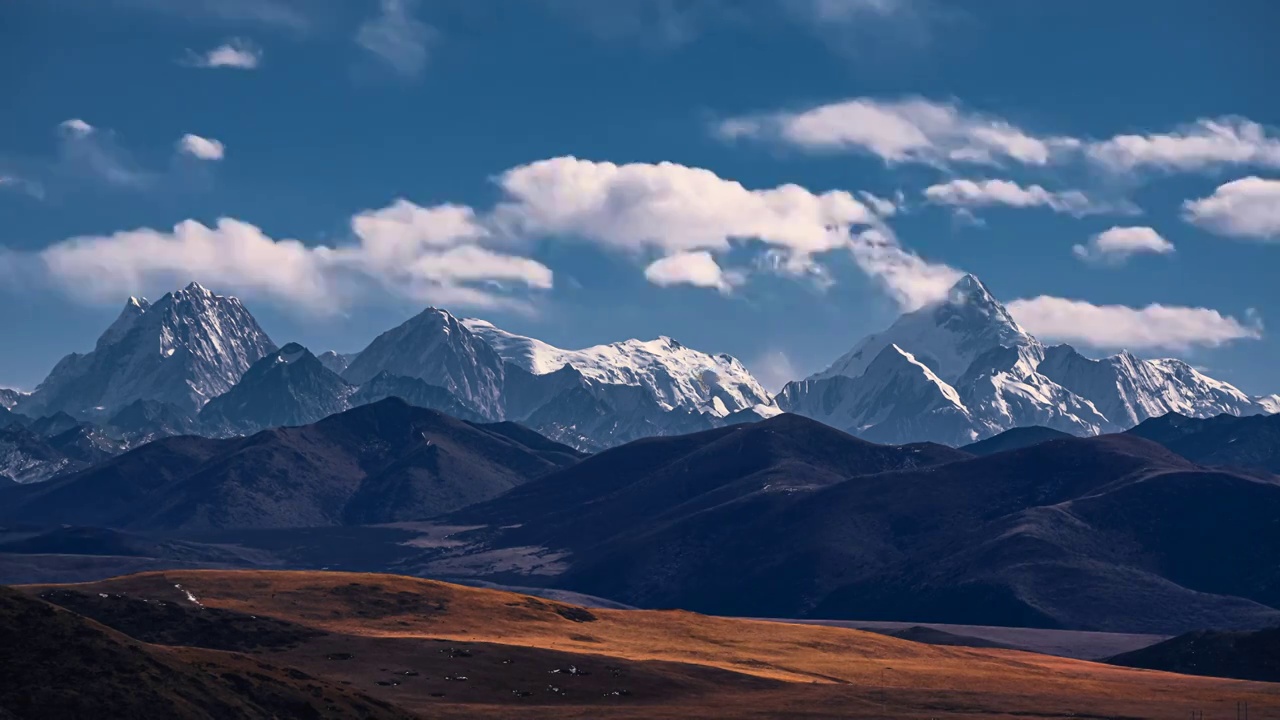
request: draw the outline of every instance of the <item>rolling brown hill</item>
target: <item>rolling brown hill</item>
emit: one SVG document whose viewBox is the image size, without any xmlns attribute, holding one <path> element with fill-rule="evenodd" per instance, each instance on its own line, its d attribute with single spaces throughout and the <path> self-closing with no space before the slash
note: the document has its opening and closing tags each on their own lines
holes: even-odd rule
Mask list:
<svg viewBox="0 0 1280 720">
<path fill-rule="evenodd" d="M 849 629 L 710 617 L 687 612 L 588 609 L 522 595 L 398 576 L 309 572 L 179 571 L 137 575 L 84 585 L 27 587 L 26 592 L 58 602 L 77 603 L 105 624 L 138 622 L 137 609 L 165 601 L 195 615 L 213 611 L 272 624 L 284 644 L 255 650 L 259 660 L 349 686 L 425 718 L 888 718 L 1069 717 L 1184 718 L 1190 708 L 1221 717 L 1245 701 L 1255 708 L 1280 707 L 1280 685 L 1172 675 L 1005 650 L 932 646 Z M 160 616 L 145 625 L 155 634 L 170 624 L 169 641 L 204 642 L 217 623 L 204 622 L 197 633 L 179 613 Z M 306 629 L 290 637 L 287 628 Z"/>
<path fill-rule="evenodd" d="M 244 654 L 147 644 L 75 613 L 9 588 L 0 587 L 0 702 L 0 717 L 39 720 L 106 718 L 210 720 L 225 718 L 406 718 L 407 712 L 333 683 Z M 244 641 L 252 642 L 254 636 L 246 631 Z"/>
</svg>

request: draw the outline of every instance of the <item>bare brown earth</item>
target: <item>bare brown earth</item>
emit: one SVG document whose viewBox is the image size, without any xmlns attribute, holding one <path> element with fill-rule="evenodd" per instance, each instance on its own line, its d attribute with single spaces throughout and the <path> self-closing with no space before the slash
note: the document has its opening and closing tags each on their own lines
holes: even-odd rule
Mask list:
<svg viewBox="0 0 1280 720">
<path fill-rule="evenodd" d="M 280 642 L 247 650 L 274 666 L 289 667 L 389 703 L 422 717 L 443 718 L 1055 718 L 1186 718 L 1193 709 L 1209 717 L 1230 717 L 1239 701 L 1249 702 L 1252 718 L 1280 718 L 1280 684 L 1225 680 L 1130 669 L 1010 650 L 931 646 L 853 629 L 710 617 L 686 612 L 587 609 L 523 595 L 391 575 L 260 571 L 176 571 L 144 574 L 79 585 L 25 587 L 28 593 L 74 605 L 109 627 L 128 621 L 174 642 L 227 643 L 226 633 L 202 614 L 216 609 L 247 633 L 262 622 Z M 165 614 L 144 622 L 145 608 L 124 599 L 167 602 Z M 173 614 L 180 607 L 195 619 Z"/>
</svg>

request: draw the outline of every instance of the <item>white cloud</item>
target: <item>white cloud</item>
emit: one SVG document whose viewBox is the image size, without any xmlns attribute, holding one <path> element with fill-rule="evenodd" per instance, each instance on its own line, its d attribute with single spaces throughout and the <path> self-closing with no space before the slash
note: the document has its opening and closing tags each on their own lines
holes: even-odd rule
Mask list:
<svg viewBox="0 0 1280 720">
<path fill-rule="evenodd" d="M 552 288 L 552 271 L 536 261 L 482 247 L 474 233 L 460 231 L 458 207 L 420 208 L 401 201 L 385 208 L 358 214 L 352 221 L 356 243 L 336 246 L 309 246 L 292 239 L 273 239 L 248 222 L 222 217 L 212 228 L 190 219 L 167 231 L 144 228 L 101 236 L 75 237 L 53 245 L 32 256 L 12 253 L 3 259 L 8 266 L 30 268 L 33 259 L 52 282 L 84 300 L 111 302 L 146 289 L 184 283 L 192 278 L 249 296 L 265 297 L 315 313 L 334 312 L 358 300 L 371 284 L 410 300 L 479 307 L 522 307 L 520 292 Z M 416 230 L 407 231 L 395 218 L 407 218 Z M 427 227 L 434 220 L 442 227 Z"/>
<path fill-rule="evenodd" d="M 135 291 L 153 277 L 181 279 L 197 276 L 243 292 L 292 297 L 302 304 L 331 295 L 341 304 L 353 281 L 370 281 L 409 298 L 438 298 L 446 292 L 465 296 L 466 303 L 500 302 L 509 287 L 550 289 L 551 271 L 534 260 L 505 253 L 534 239 L 587 243 L 646 262 L 646 278 L 659 285 L 694 284 L 727 291 L 746 281 L 745 271 L 721 269 L 721 256 L 735 250 L 757 251 L 755 269 L 830 283 L 818 256 L 835 251 L 849 252 L 854 263 L 906 310 L 941 297 L 960 275 L 956 269 L 924 260 L 902 246 L 877 214 L 847 191 L 816 194 L 794 184 L 754 190 L 704 169 L 669 163 L 620 165 L 561 156 L 513 168 L 496 178 L 504 197 L 484 213 L 462 205 L 418 206 L 405 200 L 354 215 L 350 223 L 355 244 L 315 248 L 290 240 L 273 240 L 248 223 L 226 218 L 211 229 L 191 220 L 168 232 L 147 229 L 65 241 L 46 251 L 52 274 L 73 291 L 97 297 Z"/>
<path fill-rule="evenodd" d="M 1184 351 L 1194 346 L 1216 347 L 1236 340 L 1261 338 L 1262 328 L 1256 321 L 1244 322 L 1209 308 L 1170 306 L 1152 304 L 1140 309 L 1121 305 L 1096 305 L 1085 301 L 1046 296 L 1016 300 L 1006 305 L 1016 321 L 1034 335 L 1046 340 L 1074 342 L 1098 348 L 1161 349 Z"/>
<path fill-rule="evenodd" d="M 1190 200 L 1184 203 L 1184 217 L 1187 221 L 1222 235 L 1268 241 L 1280 241 L 1280 181 L 1251 176 L 1220 185 L 1210 196 L 1196 200 Z"/>
<path fill-rule="evenodd" d="M 225 152 L 225 147 L 220 141 L 188 133 L 183 136 L 177 143 L 178 152 L 190 155 L 201 160 L 215 161 L 223 159 Z"/>
<path fill-rule="evenodd" d="M 850 226 L 877 224 L 876 215 L 849 193 L 836 190 L 817 195 L 795 184 L 754 191 L 705 169 L 665 162 L 656 164 L 636 163 L 620 165 L 565 156 L 516 167 L 502 174 L 498 180 L 507 197 L 497 208 L 495 218 L 511 232 L 545 236 L 557 235 L 575 237 L 626 252 L 658 251 L 668 253 L 696 250 L 727 251 L 735 240 L 758 240 L 801 258 L 847 246 Z"/>
<path fill-rule="evenodd" d="M 575 238 L 634 255 L 655 252 L 667 255 L 697 251 L 723 253 L 741 241 L 758 241 L 768 246 L 774 269 L 786 274 L 822 277 L 815 269 L 814 255 L 842 249 L 849 251 L 860 268 L 884 286 L 899 303 L 910 309 L 942 295 L 960 274 L 948 267 L 931 264 L 899 246 L 893 234 L 870 208 L 844 190 L 815 194 L 795 184 L 754 190 L 704 169 L 671 163 L 618 165 L 562 156 L 514 168 L 501 175 L 498 181 L 507 197 L 494 211 L 492 221 L 504 234 Z"/>
<path fill-rule="evenodd" d="M 715 289 L 727 294 L 741 278 L 733 273 L 726 273 L 709 252 L 703 251 L 679 253 L 661 258 L 648 265 L 644 272 L 646 279 L 657 286 L 690 285 Z"/>
<path fill-rule="evenodd" d="M 412 16 L 411 10 L 416 3 L 412 0 L 381 0 L 379 14 L 363 23 L 356 33 L 356 42 L 403 76 L 416 77 L 426 66 L 428 59 L 428 46 L 437 35 L 435 29 Z"/>
<path fill-rule="evenodd" d="M 95 128 L 84 120 L 76 118 L 66 120 L 59 124 L 59 129 L 67 136 L 77 138 L 81 138 L 89 135 L 94 132 Z"/>
<path fill-rule="evenodd" d="M 1002 119 L 968 111 L 955 104 L 914 97 L 897 100 L 858 98 L 819 106 L 797 112 L 785 112 L 733 118 L 721 122 L 716 130 L 726 139 L 752 138 L 776 141 L 813 151 L 861 151 L 875 155 L 888 164 L 913 163 L 943 165 L 960 163 L 994 165 L 1009 161 L 1039 166 L 1048 164 L 1057 154 L 1076 148 L 1080 141 L 1064 137 L 1037 138 Z"/>
<path fill-rule="evenodd" d="M 1166 170 L 1189 171 L 1208 169 L 1225 165 L 1250 165 L 1280 169 L 1280 138 L 1270 134 L 1259 124 L 1237 116 L 1213 119 L 1203 119 L 1170 133 L 1118 135 L 1108 140 L 1089 143 L 1086 148 L 1087 157 L 1110 170 L 1122 172 L 1148 167 Z"/>
<path fill-rule="evenodd" d="M 189 52 L 188 62 L 195 67 L 214 69 L 219 68 L 224 68 L 248 70 L 257 68 L 261 64 L 262 54 L 260 49 L 245 40 L 239 39 L 233 39 L 204 53 Z"/>
<path fill-rule="evenodd" d="M 1132 212 L 1137 209 L 1127 203 L 1109 204 L 1094 200 L 1078 190 L 1050 191 L 1039 185 L 1022 186 L 1013 181 L 993 179 L 982 180 L 957 179 L 925 188 L 924 195 L 929 201 L 938 204 L 970 209 L 1000 205 L 1019 208 L 1046 207 L 1055 211 L 1076 216 L 1113 212 Z"/>
<path fill-rule="evenodd" d="M 866 230 L 854 236 L 851 250 L 856 264 L 869 276 L 879 283 L 905 313 L 946 297 L 948 291 L 965 273 L 944 264 L 927 261 L 901 246 L 885 227 Z"/>
<path fill-rule="evenodd" d="M 1073 247 L 1073 254 L 1080 259 L 1089 262 L 1108 264 L 1122 264 L 1135 254 L 1171 254 L 1175 252 L 1175 246 L 1152 228 L 1143 226 L 1129 227 L 1120 227 L 1116 226 L 1091 237 L 1087 244 L 1078 244 Z"/>
</svg>

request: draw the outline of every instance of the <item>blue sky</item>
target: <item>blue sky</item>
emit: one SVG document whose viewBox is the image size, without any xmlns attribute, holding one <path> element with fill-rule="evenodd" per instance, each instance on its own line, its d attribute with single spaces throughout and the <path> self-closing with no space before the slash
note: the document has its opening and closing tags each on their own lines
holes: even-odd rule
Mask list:
<svg viewBox="0 0 1280 720">
<path fill-rule="evenodd" d="M 825 366 L 861 337 L 940 292 L 959 272 L 974 272 L 1035 334 L 1099 354 L 1125 347 L 1145 356 L 1178 355 L 1251 393 L 1277 392 L 1280 314 L 1280 101 L 1266 72 L 1280 63 L 1270 29 L 1280 25 L 1280 7 L 1265 1 L 1095 3 L 893 0 L 615 0 L 35 0 L 6 3 L 0 13 L 0 246 L 0 384 L 31 389 L 66 352 L 88 350 L 131 293 L 156 297 L 191 280 L 242 298 L 275 340 L 349 352 L 431 303 L 566 347 L 666 333 L 695 348 L 737 355 L 771 387 Z"/>
</svg>

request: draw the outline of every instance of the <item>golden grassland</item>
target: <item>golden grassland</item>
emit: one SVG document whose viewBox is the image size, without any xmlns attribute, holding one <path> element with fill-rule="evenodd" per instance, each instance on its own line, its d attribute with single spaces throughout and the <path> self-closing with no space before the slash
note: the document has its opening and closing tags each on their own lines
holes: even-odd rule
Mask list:
<svg viewBox="0 0 1280 720">
<path fill-rule="evenodd" d="M 689 691 L 627 705 L 575 706 L 540 704 L 535 698 L 516 710 L 507 701 L 459 703 L 394 689 L 381 697 L 430 717 L 623 717 L 648 718 L 1007 717 L 1184 718 L 1197 709 L 1207 718 L 1233 716 L 1237 702 L 1249 702 L 1252 718 L 1280 718 L 1280 684 L 1257 683 L 1144 671 L 1009 650 L 931 646 L 851 629 L 713 617 L 682 611 L 590 610 L 518 594 L 393 575 L 270 571 L 171 571 L 136 575 L 80 586 L 84 589 L 187 602 L 186 591 L 205 606 L 277 618 L 349 638 L 371 648 L 379 641 L 407 657 L 439 640 L 542 651 L 631 663 L 675 676 L 685 673 Z M 722 683 L 701 672 L 710 668 L 768 682 Z M 329 665 L 307 667 L 335 678 L 350 669 Z"/>
</svg>

